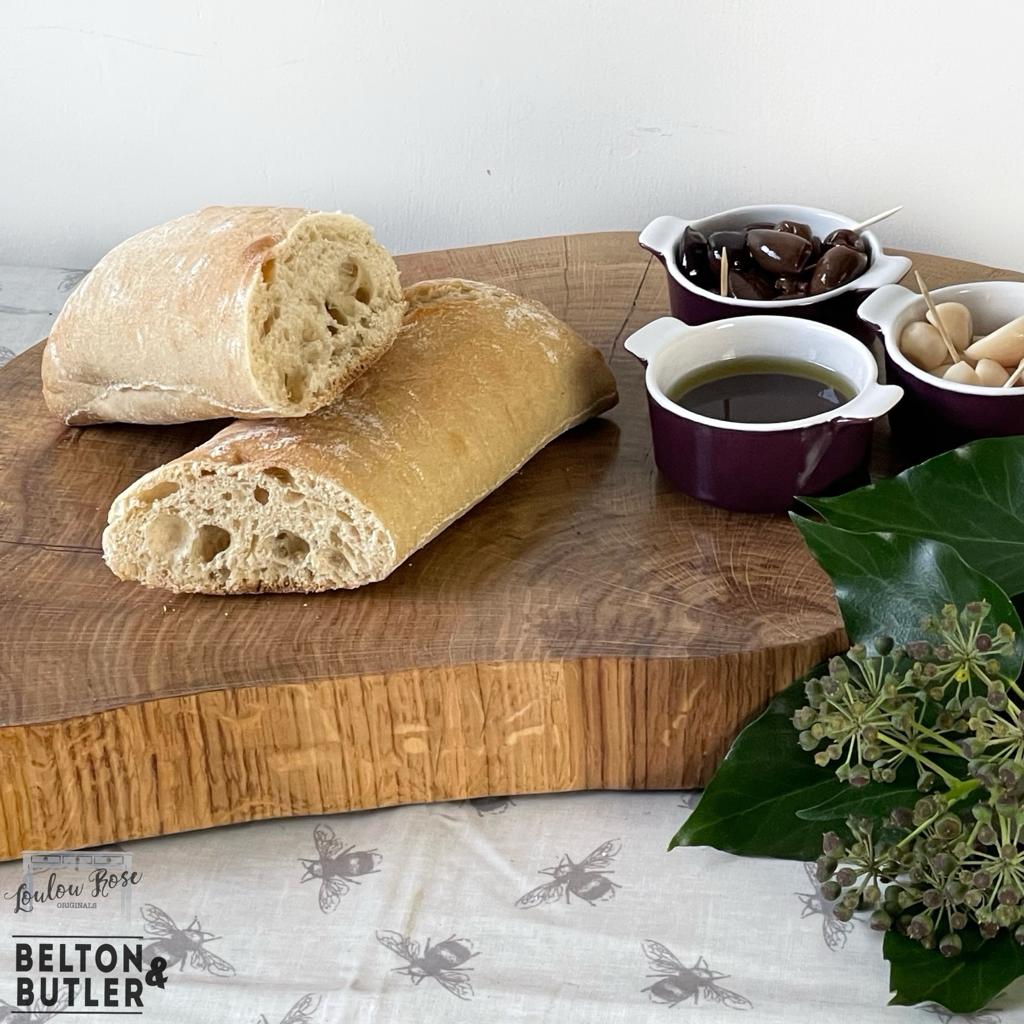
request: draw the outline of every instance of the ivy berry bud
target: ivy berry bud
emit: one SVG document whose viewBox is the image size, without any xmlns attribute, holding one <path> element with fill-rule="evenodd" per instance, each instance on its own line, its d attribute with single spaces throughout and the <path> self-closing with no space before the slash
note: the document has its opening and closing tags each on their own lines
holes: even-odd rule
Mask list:
<svg viewBox="0 0 1024 1024">
<path fill-rule="evenodd" d="M 871 915 L 869 920 L 870 926 L 873 930 L 880 931 L 887 931 L 891 929 L 893 924 L 893 918 L 886 910 L 881 908 L 874 911 Z"/>
<path fill-rule="evenodd" d="M 878 655 L 884 657 L 889 655 L 892 651 L 895 645 L 892 636 L 883 636 L 876 637 L 873 643 L 874 648 Z"/>
<path fill-rule="evenodd" d="M 823 834 L 822 839 L 822 849 L 825 854 L 835 857 L 842 856 L 845 852 L 843 843 L 839 836 L 834 832 L 830 831 Z"/>
</svg>

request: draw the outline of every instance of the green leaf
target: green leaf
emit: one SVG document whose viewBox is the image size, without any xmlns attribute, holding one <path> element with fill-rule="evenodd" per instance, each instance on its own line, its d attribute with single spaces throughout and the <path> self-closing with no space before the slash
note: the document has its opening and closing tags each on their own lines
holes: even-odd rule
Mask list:
<svg viewBox="0 0 1024 1024">
<path fill-rule="evenodd" d="M 890 479 L 833 497 L 801 499 L 836 527 L 859 532 L 887 531 L 936 540 L 950 545 L 968 562 L 1015 596 L 1024 590 L 1024 437 L 984 439 L 923 462 Z"/>
<path fill-rule="evenodd" d="M 934 1002 L 957 1014 L 971 1014 L 983 1009 L 1016 979 L 1024 974 L 1024 949 L 1004 930 L 997 939 L 985 941 L 973 927 L 961 933 L 964 943 L 963 954 L 954 958 L 943 957 L 937 950 L 928 950 L 913 940 L 894 932 L 886 932 L 883 947 L 884 958 L 890 963 L 890 989 L 895 993 L 890 1004 L 909 1006 L 924 1002 Z"/>
<path fill-rule="evenodd" d="M 796 812 L 836 798 L 852 788 L 838 780 L 831 770 L 816 767 L 810 755 L 799 747 L 791 718 L 794 711 L 805 704 L 804 682 L 802 678 L 777 695 L 764 713 L 739 734 L 696 807 L 671 842 L 670 849 L 680 846 L 711 846 L 735 854 L 809 860 L 821 853 L 822 822 L 800 821 Z M 818 666 L 808 677 L 823 674 L 825 666 Z"/>
<path fill-rule="evenodd" d="M 803 679 L 778 694 L 763 714 L 740 733 L 696 808 L 673 839 L 670 847 L 704 845 L 743 855 L 810 860 L 820 852 L 820 837 L 828 822 L 841 823 L 850 812 L 868 813 L 868 801 L 879 815 L 907 801 L 907 780 L 893 789 L 873 783 L 859 791 L 837 780 L 831 768 L 817 768 L 810 755 L 799 747 L 790 717 L 805 701 Z M 868 640 L 883 632 L 896 632 L 900 639 L 912 639 L 921 616 L 937 611 L 947 600 L 959 605 L 982 597 L 991 603 L 996 621 L 1008 621 L 1019 633 L 1023 632 L 1015 609 L 1006 594 L 988 578 L 965 563 L 949 546 L 934 541 L 894 535 L 853 533 L 794 516 L 815 556 L 833 579 L 848 633 L 856 640 Z M 1019 671 L 1022 655 L 1019 639 L 1016 662 Z"/>
<path fill-rule="evenodd" d="M 853 814 L 861 816 L 884 819 L 890 810 L 898 806 L 911 807 L 922 797 L 915 785 L 871 783 L 859 789 L 849 786 L 844 787 L 845 791 L 838 796 L 814 806 L 797 811 L 797 817 L 804 821 L 818 822 L 831 821 Z"/>
<path fill-rule="evenodd" d="M 1004 590 L 982 572 L 967 564 L 953 548 L 938 541 L 890 533 L 856 533 L 793 515 L 793 519 L 815 558 L 832 579 L 846 629 L 852 641 L 869 643 L 878 634 L 890 634 L 902 642 L 922 637 L 917 625 L 924 615 L 937 613 L 947 601 L 959 606 L 982 597 L 992 605 L 991 623 L 1008 622 L 1018 634 L 1015 651 L 1007 666 L 1015 678 L 1024 662 L 1024 637 L 1016 609 Z"/>
</svg>

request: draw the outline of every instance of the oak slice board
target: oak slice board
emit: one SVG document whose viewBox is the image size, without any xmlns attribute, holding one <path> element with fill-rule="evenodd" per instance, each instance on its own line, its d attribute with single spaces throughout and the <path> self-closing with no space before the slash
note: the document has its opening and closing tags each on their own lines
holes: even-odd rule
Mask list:
<svg viewBox="0 0 1024 1024">
<path fill-rule="evenodd" d="M 776 691 L 842 644 L 841 626 L 828 582 L 786 518 L 729 514 L 671 492 L 652 464 L 640 365 L 622 349 L 623 337 L 668 309 L 663 270 L 624 232 L 550 238 L 401 257 L 403 282 L 458 275 L 488 281 L 542 301 L 605 353 L 618 380 L 622 401 L 615 410 L 549 445 L 516 476 L 383 582 L 351 593 L 223 598 L 172 595 L 117 581 L 100 560 L 100 536 L 112 498 L 140 475 L 200 443 L 222 426 L 65 428 L 48 414 L 39 395 L 40 345 L 0 370 L 0 860 L 30 849 L 63 849 L 254 819 L 488 795 L 601 788 L 677 788 L 703 785 L 740 726 Z M 920 256 L 916 262 L 933 284 L 1013 274 Z"/>
</svg>

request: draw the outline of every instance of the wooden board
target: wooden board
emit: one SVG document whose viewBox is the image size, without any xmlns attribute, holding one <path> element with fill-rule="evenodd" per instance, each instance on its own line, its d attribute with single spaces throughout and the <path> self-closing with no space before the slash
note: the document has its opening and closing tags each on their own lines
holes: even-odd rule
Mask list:
<svg viewBox="0 0 1024 1024">
<path fill-rule="evenodd" d="M 319 595 L 215 598 L 155 592 L 115 580 L 100 560 L 99 539 L 111 499 L 139 475 L 194 446 L 220 427 L 216 422 L 161 429 L 120 426 L 69 430 L 50 418 L 39 396 L 39 345 L 0 373 L 0 859 L 31 849 L 60 849 L 252 819 L 486 795 L 591 788 L 677 788 L 703 785 L 741 724 L 780 687 L 841 645 L 841 628 L 829 585 L 787 520 L 726 513 L 673 493 L 661 482 L 651 460 L 640 366 L 621 347 L 623 337 L 667 309 L 663 271 L 626 232 L 554 238 L 402 257 L 403 281 L 453 275 L 489 281 L 541 300 L 605 352 L 619 381 L 620 407 L 549 446 L 519 474 L 384 582 L 358 591 Z M 935 285 L 1000 274 L 989 269 L 921 256 L 917 262 Z"/>
</svg>

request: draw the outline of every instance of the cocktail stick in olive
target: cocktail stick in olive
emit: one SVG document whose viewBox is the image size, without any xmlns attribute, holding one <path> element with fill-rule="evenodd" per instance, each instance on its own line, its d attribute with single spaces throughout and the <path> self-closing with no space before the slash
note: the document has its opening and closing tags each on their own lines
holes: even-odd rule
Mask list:
<svg viewBox="0 0 1024 1024">
<path fill-rule="evenodd" d="M 728 263 L 731 269 L 743 269 L 750 265 L 750 258 L 746 244 L 746 232 L 742 231 L 723 230 L 711 233 L 708 237 L 708 259 L 709 267 L 716 280 L 720 272 L 720 258 L 723 248 L 727 254 Z"/>
<path fill-rule="evenodd" d="M 756 229 L 747 233 L 747 248 L 757 264 L 773 275 L 786 275 L 799 274 L 808 264 L 813 248 L 810 240 L 799 235 L 776 230 Z"/>
<path fill-rule="evenodd" d="M 867 266 L 868 260 L 865 254 L 842 245 L 836 245 L 824 253 L 815 265 L 810 279 L 809 294 L 813 296 L 839 287 L 861 274 Z"/>
</svg>

